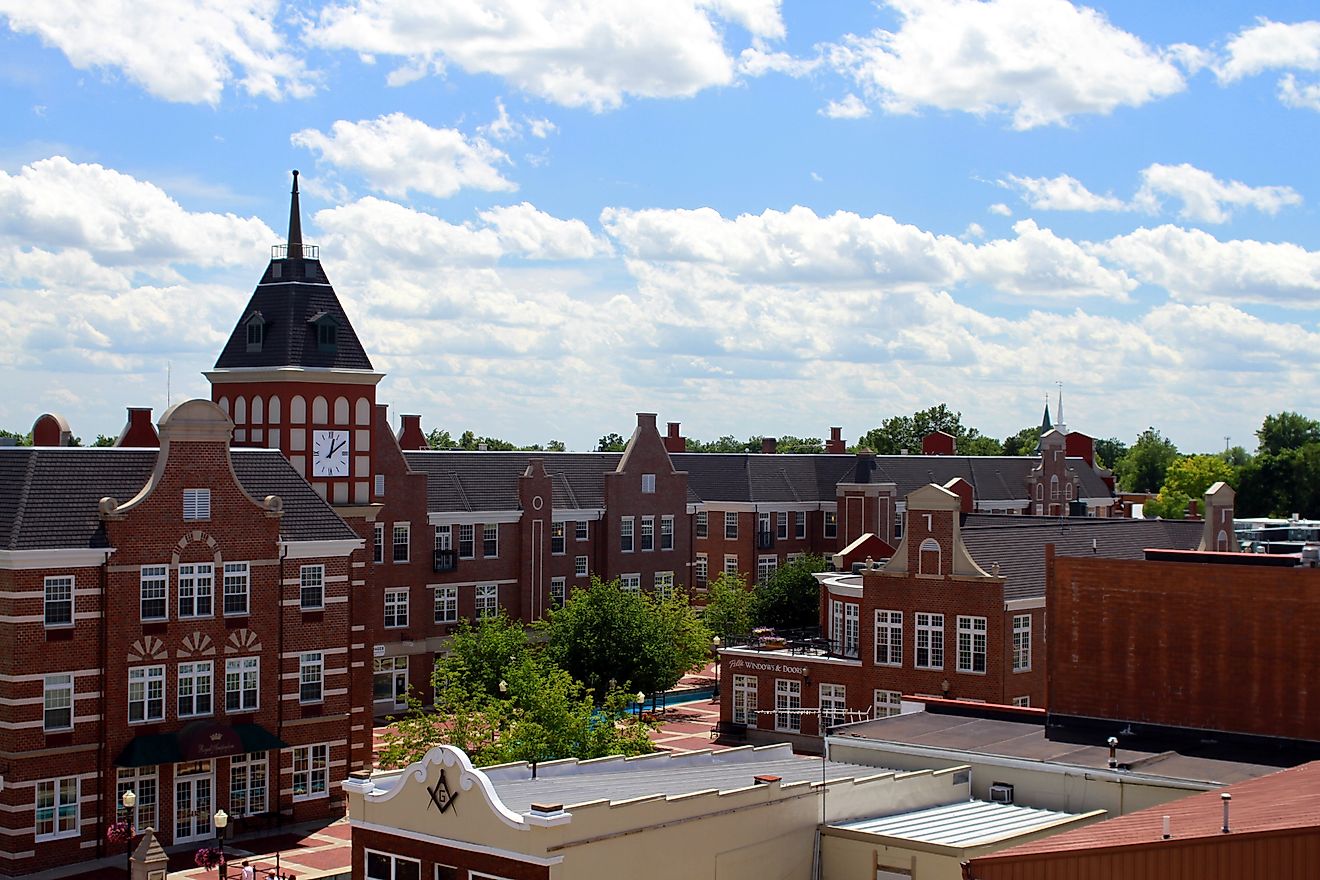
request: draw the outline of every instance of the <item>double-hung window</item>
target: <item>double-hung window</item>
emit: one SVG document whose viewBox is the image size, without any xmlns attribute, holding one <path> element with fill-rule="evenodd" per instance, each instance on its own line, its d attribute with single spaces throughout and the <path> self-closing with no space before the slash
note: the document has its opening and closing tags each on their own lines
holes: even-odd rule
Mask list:
<svg viewBox="0 0 1320 880">
<path fill-rule="evenodd" d="M 806 539 L 806 511 L 797 511 L 794 513 L 795 519 L 795 537 L 798 539 Z"/>
<path fill-rule="evenodd" d="M 140 614 L 142 622 L 168 619 L 168 575 L 169 569 L 167 565 L 147 565 L 140 568 Z"/>
<path fill-rule="evenodd" d="M 564 605 L 566 597 L 566 579 L 563 577 L 552 577 L 550 585 L 549 592 L 550 608 L 555 609 L 561 608 Z"/>
<path fill-rule="evenodd" d="M 305 565 L 300 567 L 300 610 L 321 610 L 324 606 L 324 565 Z"/>
<path fill-rule="evenodd" d="M 260 657 L 240 657 L 226 660 L 225 681 L 226 711 L 231 713 L 259 709 L 259 683 Z"/>
<path fill-rule="evenodd" d="M 474 558 L 474 525 L 470 524 L 459 525 L 459 542 L 458 549 L 459 557 L 463 559 L 470 559 Z"/>
<path fill-rule="evenodd" d="M 660 529 L 660 545 L 659 549 L 663 551 L 672 550 L 674 546 L 674 517 L 670 515 L 661 516 Z"/>
<path fill-rule="evenodd" d="M 73 610 L 74 578 L 70 576 L 53 576 L 44 578 L 44 625 L 48 628 L 71 626 L 73 622 Z"/>
<path fill-rule="evenodd" d="M 440 586 L 435 588 L 434 623 L 455 623 L 458 619 L 458 586 Z"/>
<path fill-rule="evenodd" d="M 725 536 L 726 540 L 736 540 L 738 537 L 738 513 L 733 511 L 725 512 Z"/>
<path fill-rule="evenodd" d="M 932 613 L 915 613 L 915 646 L 914 667 L 922 669 L 942 669 L 944 664 L 944 615 Z"/>
<path fill-rule="evenodd" d="M 823 511 L 823 537 L 826 539 L 833 539 L 837 537 L 837 513 L 833 511 Z"/>
<path fill-rule="evenodd" d="M 787 540 L 789 536 L 789 525 L 788 520 L 790 512 L 782 511 L 777 513 L 777 540 Z"/>
<path fill-rule="evenodd" d="M 180 564 L 178 570 L 178 618 L 196 618 L 211 617 L 213 613 L 214 567 L 213 563 L 197 563 L 193 564 Z"/>
<path fill-rule="evenodd" d="M 640 573 L 628 573 L 620 576 L 620 586 L 623 591 L 635 593 L 640 592 Z"/>
<path fill-rule="evenodd" d="M 1032 619 L 1030 614 L 1013 616 L 1013 664 L 1012 668 L 1014 672 L 1029 671 L 1032 666 L 1032 650 L 1031 641 Z"/>
<path fill-rule="evenodd" d="M 72 729 L 74 721 L 73 713 L 74 707 L 74 682 L 73 675 L 68 673 L 46 675 L 44 679 L 43 702 L 44 706 L 43 727 L 44 732 L 54 732 Z"/>
<path fill-rule="evenodd" d="M 392 532 L 393 562 L 398 563 L 406 563 L 410 561 L 410 523 L 395 523 Z"/>
<path fill-rule="evenodd" d="M 698 511 L 695 515 L 695 537 L 699 539 L 704 539 L 708 537 L 708 516 L 707 511 Z"/>
<path fill-rule="evenodd" d="M 298 801 L 328 796 L 329 756 L 329 744 L 317 744 L 292 748 L 292 761 L 293 769 L 292 778 L 293 800 Z"/>
<path fill-rule="evenodd" d="M 196 716 L 206 716 L 212 714 L 213 668 L 212 661 L 199 661 L 179 664 L 177 682 L 177 713 L 180 718 Z"/>
<path fill-rule="evenodd" d="M 164 685 L 165 667 L 161 665 L 153 666 L 133 667 L 128 670 L 128 719 L 130 723 L 137 723 L 164 720 Z"/>
<path fill-rule="evenodd" d="M 875 611 L 875 665 L 892 666 L 901 666 L 903 661 L 902 611 L 879 610 Z"/>
<path fill-rule="evenodd" d="M 224 563 L 223 603 L 224 616 L 246 615 L 249 611 L 249 562 L 244 562 Z"/>
<path fill-rule="evenodd" d="M 768 582 L 777 570 L 778 566 L 778 557 L 774 554 L 758 556 L 757 565 L 757 584 Z"/>
<path fill-rule="evenodd" d="M 650 551 L 654 549 L 654 536 L 655 520 L 653 516 L 644 516 L 641 521 L 640 549 L 643 551 Z"/>
<path fill-rule="evenodd" d="M 299 703 L 304 704 L 322 703 L 324 690 L 324 657 L 322 652 L 316 652 L 305 652 L 300 655 L 299 672 Z"/>
<path fill-rule="evenodd" d="M 961 672 L 976 673 L 985 673 L 987 660 L 987 617 L 958 616 L 957 621 L 958 649 L 957 671 Z"/>
<path fill-rule="evenodd" d="M 402 628 L 408 626 L 408 590 L 404 589 L 384 591 L 384 627 L 389 628 Z"/>
<path fill-rule="evenodd" d="M 902 708 L 902 696 L 900 691 L 875 689 L 873 693 L 874 709 L 874 714 L 876 718 L 892 717 L 901 714 Z"/>
<path fill-rule="evenodd" d="M 267 800 L 268 756 L 266 752 L 244 754 L 230 757 L 230 774 L 229 809 L 238 811 L 239 815 L 249 816 L 265 813 L 268 809 Z"/>
<path fill-rule="evenodd" d="M 665 572 L 656 572 L 654 576 L 654 591 L 657 597 L 662 600 L 666 600 L 672 598 L 675 594 L 674 572 L 670 571 Z"/>
<path fill-rule="evenodd" d="M 79 812 L 79 782 L 77 776 L 37 781 L 35 787 L 35 839 L 40 841 L 78 835 L 80 831 Z"/>
<path fill-rule="evenodd" d="M 377 522 L 373 524 L 373 563 L 384 563 L 385 524 L 382 522 Z"/>
<path fill-rule="evenodd" d="M 563 555 L 566 550 L 566 523 L 562 521 L 556 521 L 551 523 L 550 533 L 551 537 L 551 551 L 552 555 Z"/>
<path fill-rule="evenodd" d="M 482 619 L 495 616 L 499 613 L 498 594 L 498 584 L 478 584 L 475 589 L 475 605 L 477 618 Z"/>
<path fill-rule="evenodd" d="M 579 542 L 584 542 L 589 540 L 589 521 L 583 520 L 575 522 L 575 540 Z"/>
<path fill-rule="evenodd" d="M 739 565 L 739 559 L 737 555 L 727 553 L 724 557 L 724 565 L 723 570 L 725 574 L 736 576 L 740 574 Z"/>
<path fill-rule="evenodd" d="M 846 687 L 841 684 L 820 684 L 819 690 L 821 728 L 825 729 L 846 722 Z"/>
<path fill-rule="evenodd" d="M 584 555 L 575 556 L 575 577 L 587 577 L 589 572 L 588 567 L 588 557 Z"/>
<path fill-rule="evenodd" d="M 732 705 L 732 722 L 738 724 L 756 726 L 757 720 L 758 696 L 758 680 L 756 676 L 744 675 L 734 675 L 733 680 Z"/>
<path fill-rule="evenodd" d="M 621 517 L 620 522 L 620 552 L 633 552 L 634 546 L 634 517 Z"/>
<path fill-rule="evenodd" d="M 701 553 L 695 555 L 694 564 L 694 579 L 697 585 L 705 586 L 708 578 L 708 559 L 707 554 Z"/>
<path fill-rule="evenodd" d="M 483 527 L 483 557 L 488 558 L 494 558 L 499 556 L 498 528 L 498 524 L 485 524 Z"/>
<path fill-rule="evenodd" d="M 367 880 L 421 880 L 419 861 L 398 856 L 370 851 L 366 851 L 365 856 L 366 874 Z M 470 872 L 471 878 L 485 878 L 492 875 Z"/>
</svg>

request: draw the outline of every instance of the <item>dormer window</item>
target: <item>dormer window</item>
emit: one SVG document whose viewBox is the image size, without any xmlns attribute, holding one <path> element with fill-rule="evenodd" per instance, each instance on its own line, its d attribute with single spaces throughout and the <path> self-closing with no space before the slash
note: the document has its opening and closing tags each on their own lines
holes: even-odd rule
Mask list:
<svg viewBox="0 0 1320 880">
<path fill-rule="evenodd" d="M 260 312 L 255 312 L 246 320 L 246 346 L 248 352 L 261 352 L 264 340 L 264 319 Z"/>
<path fill-rule="evenodd" d="M 325 312 L 319 312 L 308 321 L 315 327 L 318 350 L 324 352 L 335 352 L 337 348 L 337 338 L 338 322 L 333 316 Z"/>
</svg>

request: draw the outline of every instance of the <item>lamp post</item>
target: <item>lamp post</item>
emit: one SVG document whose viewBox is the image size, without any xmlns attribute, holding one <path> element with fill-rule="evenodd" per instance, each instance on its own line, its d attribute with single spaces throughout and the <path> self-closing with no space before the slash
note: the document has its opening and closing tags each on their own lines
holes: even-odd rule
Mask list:
<svg viewBox="0 0 1320 880">
<path fill-rule="evenodd" d="M 219 877 L 223 880 L 226 874 L 226 864 L 224 850 L 224 843 L 226 831 L 230 816 L 222 809 L 218 809 L 213 818 L 216 836 L 217 845 L 220 851 L 220 860 L 217 868 Z"/>
<path fill-rule="evenodd" d="M 644 692 L 640 691 L 636 695 L 635 694 L 638 706 L 638 719 L 642 719 L 643 710 L 644 706 L 643 706 L 646 696 Z"/>
<path fill-rule="evenodd" d="M 137 794 L 130 788 L 121 795 L 122 815 L 122 820 L 128 828 L 126 839 L 126 868 L 127 876 L 131 879 L 132 851 L 132 830 L 131 815 L 137 801 Z"/>
<path fill-rule="evenodd" d="M 720 656 L 719 652 L 722 645 L 722 641 L 719 635 L 712 636 L 712 645 L 714 656 L 715 686 L 713 696 L 718 699 L 720 695 Z"/>
</svg>

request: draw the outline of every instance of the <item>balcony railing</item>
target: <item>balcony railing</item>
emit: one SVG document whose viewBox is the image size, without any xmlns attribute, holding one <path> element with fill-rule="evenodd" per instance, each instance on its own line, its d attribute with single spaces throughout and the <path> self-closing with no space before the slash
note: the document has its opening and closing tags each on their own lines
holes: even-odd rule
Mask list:
<svg viewBox="0 0 1320 880">
<path fill-rule="evenodd" d="M 319 260 L 319 245 L 301 244 L 301 255 L 303 259 Z M 271 259 L 289 259 L 289 246 L 286 244 L 271 245 Z M 300 246 L 295 246 L 295 257 L 298 247 Z"/>
<path fill-rule="evenodd" d="M 458 555 L 457 551 L 451 549 L 447 550 L 438 549 L 434 550 L 433 567 L 433 572 L 451 572 L 457 569 Z"/>
<path fill-rule="evenodd" d="M 769 549 L 774 547 L 775 541 L 775 536 L 772 531 L 764 530 L 757 532 L 756 539 L 756 545 L 758 549 Z"/>
</svg>

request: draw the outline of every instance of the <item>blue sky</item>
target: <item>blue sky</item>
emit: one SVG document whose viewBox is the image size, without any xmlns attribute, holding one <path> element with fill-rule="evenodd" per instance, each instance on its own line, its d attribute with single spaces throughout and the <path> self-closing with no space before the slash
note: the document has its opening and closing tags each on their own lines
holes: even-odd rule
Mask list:
<svg viewBox="0 0 1320 880">
<path fill-rule="evenodd" d="M 824 435 L 835 424 L 852 440 L 887 416 L 945 402 L 984 432 L 1001 437 L 1037 420 L 1043 395 L 1062 379 L 1071 427 L 1127 440 L 1154 424 L 1188 451 L 1247 445 L 1265 413 L 1289 408 L 1320 416 L 1315 377 L 1320 366 L 1320 169 L 1320 21 L 1309 3 L 1111 3 L 1083 7 L 1058 0 L 899 0 L 889 3 L 732 0 L 625 2 L 355 0 L 294 6 L 265 0 L 206 3 L 0 0 L 0 312 L 10 332 L 0 355 L 0 426 L 25 430 L 41 411 L 61 411 L 84 438 L 119 430 L 125 405 L 164 406 L 167 363 L 175 399 L 207 394 L 203 377 L 286 226 L 289 169 L 303 171 L 305 227 L 378 368 L 387 372 L 379 398 L 435 427 L 587 449 L 605 432 L 629 433 L 635 410 L 656 411 L 691 436 Z"/>
</svg>

